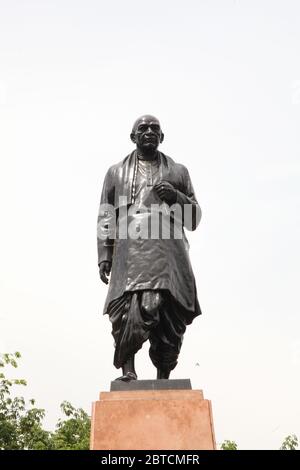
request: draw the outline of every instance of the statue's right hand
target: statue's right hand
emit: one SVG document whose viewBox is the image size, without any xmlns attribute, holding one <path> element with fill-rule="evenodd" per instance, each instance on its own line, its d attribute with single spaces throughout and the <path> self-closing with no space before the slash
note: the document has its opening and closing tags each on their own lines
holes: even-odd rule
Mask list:
<svg viewBox="0 0 300 470">
<path fill-rule="evenodd" d="M 99 270 L 100 277 L 103 283 L 108 284 L 108 276 L 110 275 L 111 269 L 112 264 L 111 261 L 103 261 L 100 263 Z"/>
</svg>

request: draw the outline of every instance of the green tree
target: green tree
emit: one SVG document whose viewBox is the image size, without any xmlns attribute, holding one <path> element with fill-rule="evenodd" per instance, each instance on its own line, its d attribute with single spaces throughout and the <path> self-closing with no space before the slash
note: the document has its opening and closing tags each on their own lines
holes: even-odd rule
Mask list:
<svg viewBox="0 0 300 470">
<path fill-rule="evenodd" d="M 5 367 L 10 366 L 17 368 L 17 361 L 21 356 L 19 352 L 12 354 L 0 354 L 0 450 L 36 449 L 46 449 L 51 447 L 51 442 L 50 433 L 42 429 L 42 422 L 46 410 L 34 407 L 35 402 L 32 398 L 27 404 L 24 397 L 14 397 L 13 392 L 14 386 L 26 386 L 26 381 L 22 379 L 11 379 L 7 378 L 4 372 Z"/>
<path fill-rule="evenodd" d="M 76 409 L 69 402 L 65 401 L 61 404 L 61 408 L 67 419 L 60 419 L 57 424 L 55 432 L 51 432 L 44 430 L 42 425 L 46 410 L 34 407 L 35 401 L 32 399 L 26 402 L 23 396 L 14 396 L 14 390 L 15 386 L 26 386 L 26 381 L 22 379 L 11 379 L 7 378 L 4 372 L 4 368 L 11 367 L 14 369 L 18 366 L 17 360 L 21 358 L 20 352 L 12 354 L 0 354 L 0 375 L 0 450 L 57 450 L 61 449 L 70 450 L 78 450 L 89 449 L 90 427 L 90 418 L 82 408 Z"/>
<path fill-rule="evenodd" d="M 298 439 L 296 435 L 294 434 L 290 435 L 288 435 L 284 440 L 280 448 L 280 450 L 296 450 L 298 446 Z"/>
<path fill-rule="evenodd" d="M 221 445 L 221 450 L 237 450 L 237 445 L 235 441 L 225 440 Z"/>
<path fill-rule="evenodd" d="M 60 419 L 56 427 L 56 431 L 52 435 L 52 445 L 55 450 L 89 450 L 90 430 L 91 425 L 89 416 L 82 408 L 76 409 L 68 402 L 64 401 L 61 405 L 62 410 L 67 419 L 63 420 Z"/>
</svg>

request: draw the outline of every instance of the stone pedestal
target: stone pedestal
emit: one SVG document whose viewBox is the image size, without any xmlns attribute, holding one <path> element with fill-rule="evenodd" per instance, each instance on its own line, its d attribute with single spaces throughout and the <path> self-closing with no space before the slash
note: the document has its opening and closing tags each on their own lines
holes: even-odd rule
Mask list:
<svg viewBox="0 0 300 470">
<path fill-rule="evenodd" d="M 211 404 L 209 400 L 204 399 L 202 391 L 198 390 L 169 388 L 172 381 L 164 381 L 169 384 L 167 389 L 163 389 L 163 381 L 142 381 L 153 384 L 142 391 L 138 380 L 128 384 L 129 390 L 124 385 L 122 390 L 100 393 L 100 400 L 93 404 L 91 438 L 91 450 L 212 450 L 216 448 L 215 444 Z M 158 383 L 156 388 L 154 382 Z"/>
</svg>

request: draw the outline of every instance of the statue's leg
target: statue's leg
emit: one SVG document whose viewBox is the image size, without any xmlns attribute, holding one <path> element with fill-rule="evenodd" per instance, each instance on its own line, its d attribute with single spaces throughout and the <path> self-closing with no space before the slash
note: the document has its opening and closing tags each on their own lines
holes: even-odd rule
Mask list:
<svg viewBox="0 0 300 470">
<path fill-rule="evenodd" d="M 135 362 L 134 364 L 135 359 L 135 355 L 131 355 L 122 366 L 122 371 L 123 375 L 122 376 L 117 378 L 116 380 L 121 380 L 127 382 L 133 380 L 137 380 L 137 375 L 135 369 Z"/>
<path fill-rule="evenodd" d="M 123 375 L 115 380 L 129 381 L 137 379 L 134 362 L 135 352 L 140 348 L 139 343 L 139 338 L 133 337 L 132 333 L 134 324 L 134 317 L 128 321 L 128 317 L 135 311 L 130 312 L 131 305 L 133 300 L 133 308 L 137 308 L 137 294 L 131 295 L 127 293 L 125 295 L 111 303 L 108 311 L 112 325 L 112 333 L 115 340 L 115 347 L 114 364 L 116 368 L 122 368 Z M 135 347 L 136 345 L 136 351 L 134 351 Z M 141 341 L 141 345 L 142 345 L 143 341 Z"/>
<path fill-rule="evenodd" d="M 177 345 L 173 338 L 173 342 L 169 341 L 166 344 L 166 337 L 161 330 L 158 328 L 151 332 L 149 339 L 150 341 L 150 346 L 149 353 L 151 360 L 157 370 L 157 379 L 168 379 L 172 370 L 176 367 L 179 353 Z"/>
<path fill-rule="evenodd" d="M 121 380 L 126 381 L 135 380 L 137 379 L 137 375 L 135 369 L 134 361 L 135 357 L 133 354 L 131 357 L 129 357 L 127 361 L 123 364 L 122 369 L 123 376 L 118 378 L 117 380 Z"/>
<path fill-rule="evenodd" d="M 168 379 L 170 375 L 171 370 L 169 369 L 167 369 L 157 368 L 157 379 Z"/>
<path fill-rule="evenodd" d="M 161 307 L 159 313 L 159 323 L 151 332 L 149 338 L 151 346 L 149 352 L 150 357 L 154 365 L 157 369 L 157 379 L 168 379 L 172 370 L 176 367 L 186 327 L 180 306 L 174 302 L 167 296 L 164 303 Z"/>
</svg>

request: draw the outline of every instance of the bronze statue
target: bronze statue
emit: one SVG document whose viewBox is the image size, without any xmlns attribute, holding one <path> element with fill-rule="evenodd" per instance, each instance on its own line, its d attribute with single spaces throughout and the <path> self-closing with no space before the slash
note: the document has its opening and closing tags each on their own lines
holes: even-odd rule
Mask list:
<svg viewBox="0 0 300 470">
<path fill-rule="evenodd" d="M 98 221 L 98 263 L 101 280 L 107 285 L 110 274 L 109 288 L 104 309 L 110 318 L 115 345 L 114 366 L 122 369 L 122 375 L 119 380 L 128 381 L 137 379 L 134 363 L 134 356 L 148 338 L 150 345 L 149 355 L 157 371 L 157 379 L 167 379 L 176 365 L 186 327 L 201 313 L 198 301 L 195 281 L 188 253 L 189 246 L 184 231 L 184 226 L 190 230 L 195 230 L 201 218 L 201 211 L 196 199 L 188 170 L 158 150 L 158 146 L 165 139 L 159 121 L 154 116 L 146 115 L 139 118 L 134 124 L 130 137 L 137 148 L 123 160 L 109 168 L 103 186 Z"/>
</svg>

